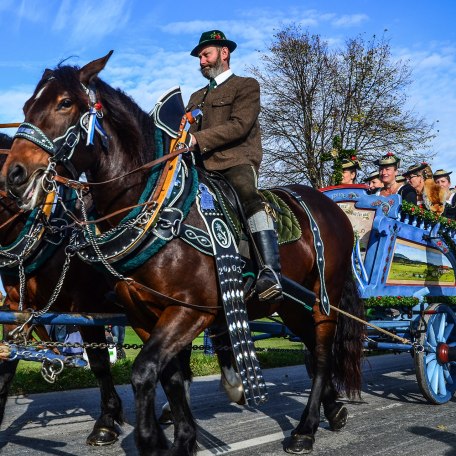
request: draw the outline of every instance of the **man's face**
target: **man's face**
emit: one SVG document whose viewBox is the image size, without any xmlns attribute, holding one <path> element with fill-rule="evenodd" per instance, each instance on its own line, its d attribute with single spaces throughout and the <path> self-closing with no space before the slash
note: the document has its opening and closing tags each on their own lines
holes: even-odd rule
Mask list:
<svg viewBox="0 0 456 456">
<path fill-rule="evenodd" d="M 412 174 L 407 176 L 407 179 L 411 186 L 418 190 L 421 190 L 424 186 L 424 180 L 421 174 Z"/>
<path fill-rule="evenodd" d="M 383 186 L 383 184 L 381 180 L 377 178 L 373 178 L 375 179 L 371 179 L 368 183 L 369 189 L 372 190 L 376 189 L 384 187 Z"/>
<path fill-rule="evenodd" d="M 449 190 L 450 186 L 450 182 L 448 178 L 446 177 L 440 177 L 435 179 L 435 183 L 445 190 Z"/>
<path fill-rule="evenodd" d="M 351 184 L 353 183 L 355 178 L 356 178 L 356 172 L 351 170 L 343 170 L 342 173 L 342 177 L 341 184 Z"/>
<path fill-rule="evenodd" d="M 222 60 L 223 55 L 226 55 L 227 48 L 223 48 L 216 46 L 206 46 L 200 51 L 198 55 L 200 60 L 200 70 L 203 76 L 208 79 L 212 79 L 214 78 L 223 72 L 229 67 L 225 64 L 223 58 Z"/>
<path fill-rule="evenodd" d="M 392 184 L 396 181 L 395 180 L 397 174 L 397 170 L 396 167 L 391 165 L 392 166 L 383 166 L 379 168 L 380 180 L 381 180 L 383 184 Z"/>
</svg>

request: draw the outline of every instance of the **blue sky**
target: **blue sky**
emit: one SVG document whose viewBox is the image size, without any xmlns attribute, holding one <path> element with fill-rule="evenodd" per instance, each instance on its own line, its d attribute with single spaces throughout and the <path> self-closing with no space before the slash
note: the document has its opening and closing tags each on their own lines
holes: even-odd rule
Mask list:
<svg viewBox="0 0 456 456">
<path fill-rule="evenodd" d="M 44 69 L 53 67 L 63 59 L 70 58 L 69 63 L 81 66 L 113 49 L 114 54 L 101 76 L 110 84 L 127 92 L 147 111 L 152 108 L 158 96 L 172 86 L 181 85 L 185 102 L 194 90 L 206 84 L 198 70 L 198 61 L 188 53 L 198 42 L 201 32 L 212 29 L 220 29 L 239 45 L 232 58 L 232 68 L 238 74 L 245 75 L 247 66 L 258 62 L 258 50 L 264 50 L 275 32 L 291 21 L 301 24 L 312 33 L 317 33 L 334 45 L 342 45 L 345 39 L 361 34 L 381 36 L 386 29 L 395 58 L 409 59 L 415 83 L 410 89 L 410 107 L 430 122 L 438 121 L 439 134 L 430 147 L 437 155 L 433 161 L 433 168 L 452 168 L 456 158 L 455 120 L 456 116 L 456 29 L 454 25 L 456 2 L 443 0 L 437 2 L 402 0 L 377 2 L 369 0 L 327 1 L 267 0 L 231 1 L 214 6 L 215 2 L 200 1 L 196 3 L 128 0 L 2 0 L 0 6 L 2 57 L 0 64 L 0 122 L 22 121 L 22 105 L 31 94 Z"/>
<path fill-rule="evenodd" d="M 147 111 L 153 107 L 158 96 L 171 87 L 181 85 L 185 102 L 192 92 L 206 83 L 198 71 L 198 60 L 188 55 L 204 30 L 220 29 L 239 45 L 231 60 L 233 70 L 240 75 L 246 74 L 246 66 L 258 63 L 258 50 L 264 50 L 275 32 L 290 22 L 298 23 L 313 33 L 318 33 L 333 46 L 342 45 L 347 37 L 381 35 L 387 30 L 394 57 L 409 60 L 414 73 L 414 84 L 410 89 L 411 107 L 430 122 L 438 121 L 439 134 L 432 144 L 432 150 L 437 154 L 432 164 L 434 169 L 443 168 L 456 171 L 456 17 L 456 2 L 452 0 L 427 1 L 419 0 L 356 0 L 338 1 L 258 0 L 219 2 L 200 1 L 195 3 L 143 0 L 0 0 L 0 36 L 2 44 L 2 57 L 0 61 L 0 123 L 23 121 L 22 108 L 46 67 L 53 68 L 62 60 L 70 57 L 69 63 L 81 66 L 113 49 L 114 53 L 101 76 L 110 84 L 127 92 Z M 5 130 L 12 135 L 15 130 Z"/>
</svg>

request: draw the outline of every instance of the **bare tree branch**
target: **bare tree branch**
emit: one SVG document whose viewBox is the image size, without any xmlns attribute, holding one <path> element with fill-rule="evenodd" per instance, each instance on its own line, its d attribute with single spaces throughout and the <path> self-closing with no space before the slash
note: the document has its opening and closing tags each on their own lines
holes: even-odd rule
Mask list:
<svg viewBox="0 0 456 456">
<path fill-rule="evenodd" d="M 347 40 L 344 48 L 332 52 L 319 35 L 311 35 L 296 25 L 291 25 L 276 34 L 267 52 L 262 54 L 262 68 L 254 67 L 250 70 L 259 81 L 262 89 L 262 109 L 260 117 L 263 135 L 264 156 L 261 175 L 263 181 L 270 185 L 293 183 L 307 183 L 315 187 L 322 187 L 331 184 L 332 167 L 328 159 L 333 148 L 333 138 L 339 136 L 343 149 L 355 149 L 365 174 L 374 168 L 373 162 L 390 150 L 402 157 L 404 166 L 430 157 L 430 152 L 419 152 L 434 138 L 433 125 L 406 108 L 408 99 L 406 90 L 412 81 L 411 72 L 407 62 L 393 61 L 389 44 L 384 38 L 379 40 L 374 36 L 368 42 L 361 36 Z"/>
</svg>

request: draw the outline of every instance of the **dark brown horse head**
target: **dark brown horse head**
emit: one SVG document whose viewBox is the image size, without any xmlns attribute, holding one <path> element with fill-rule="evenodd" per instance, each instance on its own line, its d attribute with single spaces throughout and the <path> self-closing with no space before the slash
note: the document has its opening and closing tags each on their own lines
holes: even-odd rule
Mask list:
<svg viewBox="0 0 456 456">
<path fill-rule="evenodd" d="M 70 173 L 76 179 L 80 173 L 91 166 L 90 162 L 81 160 L 85 155 L 70 163 L 71 155 L 77 156 L 78 143 L 74 149 L 62 147 L 65 143 L 72 143 L 84 133 L 79 125 L 82 117 L 94 103 L 90 100 L 88 87 L 93 85 L 99 73 L 105 66 L 112 53 L 112 50 L 106 56 L 91 62 L 81 68 L 59 65 L 54 70 L 46 69 L 33 94 L 26 102 L 23 108 L 25 118 L 18 131 L 1 174 L 6 181 L 6 188 L 20 202 L 21 208 L 32 209 L 42 202 L 49 185 L 46 181 L 51 161 L 71 165 Z M 60 159 L 54 159 L 59 153 Z"/>
</svg>

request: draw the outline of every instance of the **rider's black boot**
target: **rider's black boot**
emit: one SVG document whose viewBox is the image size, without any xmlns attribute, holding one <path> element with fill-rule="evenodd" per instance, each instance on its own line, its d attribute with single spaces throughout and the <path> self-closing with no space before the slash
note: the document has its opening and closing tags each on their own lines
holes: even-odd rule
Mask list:
<svg viewBox="0 0 456 456">
<path fill-rule="evenodd" d="M 279 256 L 278 238 L 275 230 L 263 230 L 252 233 L 259 254 L 263 263 L 260 267 L 255 287 L 260 301 L 278 301 L 283 299 L 281 281 L 281 270 Z"/>
</svg>

